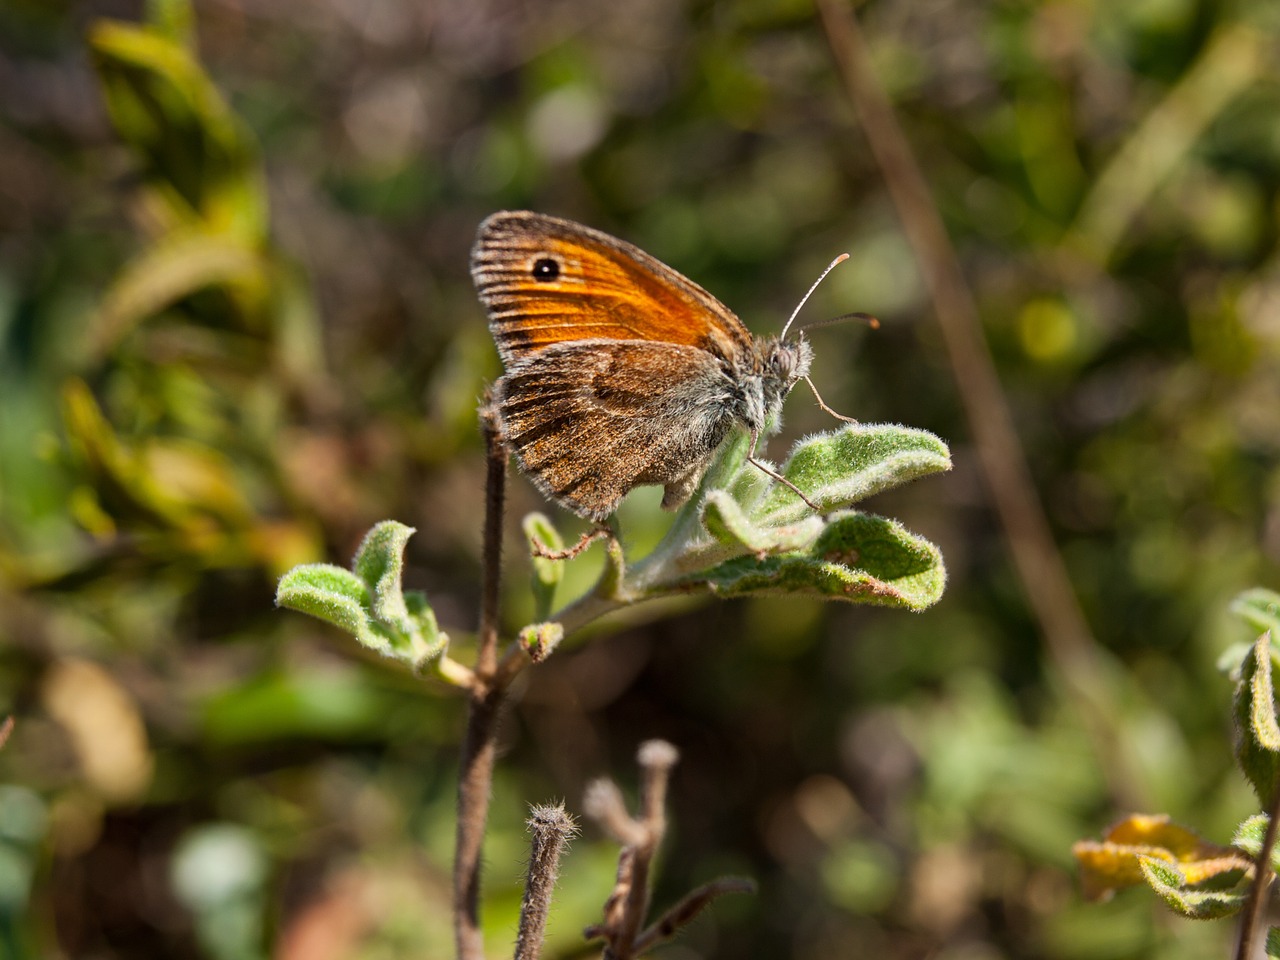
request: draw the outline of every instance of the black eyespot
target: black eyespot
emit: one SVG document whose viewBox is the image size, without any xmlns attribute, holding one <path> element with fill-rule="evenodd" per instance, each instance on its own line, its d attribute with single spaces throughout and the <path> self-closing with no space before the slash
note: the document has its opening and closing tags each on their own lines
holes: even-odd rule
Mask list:
<svg viewBox="0 0 1280 960">
<path fill-rule="evenodd" d="M 549 258 L 540 258 L 534 263 L 531 271 L 534 279 L 540 282 L 550 282 L 556 280 L 560 274 L 560 265 L 556 260 Z"/>
</svg>

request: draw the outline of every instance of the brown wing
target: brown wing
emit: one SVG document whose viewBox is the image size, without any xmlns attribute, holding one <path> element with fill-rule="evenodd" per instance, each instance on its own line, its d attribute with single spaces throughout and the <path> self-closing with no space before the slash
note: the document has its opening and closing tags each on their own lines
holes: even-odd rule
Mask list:
<svg viewBox="0 0 1280 960">
<path fill-rule="evenodd" d="M 494 387 L 503 437 L 514 450 L 522 468 L 545 495 L 582 516 L 600 521 L 613 512 L 626 492 L 641 484 L 662 484 L 668 488 L 664 506 L 673 507 L 687 499 L 709 460 L 735 421 L 730 406 L 732 384 L 709 353 L 691 346 L 637 341 L 586 341 L 557 344 L 515 362 Z"/>
<path fill-rule="evenodd" d="M 530 212 L 499 212 L 481 223 L 471 255 L 471 273 L 479 295 L 488 310 L 490 328 L 505 364 L 559 342 L 589 339 L 654 341 L 695 346 L 730 360 L 751 347 L 751 335 L 734 314 L 704 289 L 631 244 L 573 222 Z"/>
</svg>

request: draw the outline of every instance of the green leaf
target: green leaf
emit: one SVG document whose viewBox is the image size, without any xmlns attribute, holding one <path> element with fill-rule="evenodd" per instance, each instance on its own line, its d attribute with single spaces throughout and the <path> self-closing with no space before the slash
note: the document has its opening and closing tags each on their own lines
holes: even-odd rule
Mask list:
<svg viewBox="0 0 1280 960">
<path fill-rule="evenodd" d="M 194 48 L 195 44 L 194 27 L 195 17 L 189 0 L 146 0 L 146 19 L 151 26 L 175 42 L 187 48 Z"/>
<path fill-rule="evenodd" d="M 214 235 L 198 230 L 177 230 L 163 237 L 124 268 L 105 295 L 93 324 L 93 355 L 98 358 L 110 351 L 122 338 L 143 321 L 206 287 L 219 286 L 234 288 L 236 295 L 251 308 L 245 315 L 252 316 L 251 304 L 263 304 L 269 284 L 269 264 L 258 248 L 234 236 Z"/>
<path fill-rule="evenodd" d="M 1231 890 L 1195 890 L 1186 888 L 1184 875 L 1176 866 L 1158 857 L 1152 856 L 1139 856 L 1139 862 L 1146 881 L 1172 910 L 1192 919 L 1216 919 L 1236 914 L 1242 909 L 1247 897 L 1247 886 L 1241 886 Z"/>
<path fill-rule="evenodd" d="M 526 626 L 519 631 L 518 642 L 533 663 L 540 663 L 550 655 L 564 638 L 564 628 L 559 622 L 545 622 Z"/>
<path fill-rule="evenodd" d="M 1244 662 L 1234 697 L 1234 716 L 1236 724 L 1236 754 L 1238 762 L 1254 789 L 1262 806 L 1269 809 L 1280 779 L 1280 726 L 1277 722 L 1271 669 L 1272 661 L 1269 631 L 1259 638 L 1251 654 Z"/>
<path fill-rule="evenodd" d="M 950 453 L 943 442 L 927 431 L 895 425 L 877 424 L 856 424 L 803 440 L 795 445 L 781 473 L 824 510 L 853 503 L 882 491 L 930 474 L 950 470 Z M 781 484 L 775 484 L 753 514 L 754 519 L 771 524 L 799 519 L 810 510 L 793 491 Z"/>
<path fill-rule="evenodd" d="M 1280 752 L 1280 724 L 1277 720 L 1272 671 L 1271 636 L 1269 630 L 1260 637 L 1253 653 L 1257 666 L 1251 682 L 1251 711 L 1250 728 L 1259 745 L 1270 752 Z"/>
<path fill-rule="evenodd" d="M 749 594 L 799 595 L 920 610 L 929 606 L 941 596 L 945 582 L 945 570 L 939 550 L 927 541 L 912 534 L 894 521 L 867 514 L 851 512 L 832 515 L 820 536 L 804 551 L 764 556 L 742 556 L 675 581 L 678 590 L 701 586 L 720 596 L 739 596 Z"/>
<path fill-rule="evenodd" d="M 1280 634 L 1280 594 L 1263 588 L 1253 588 L 1238 595 L 1231 603 L 1229 609 L 1244 619 L 1258 631 L 1272 631 Z"/>
<path fill-rule="evenodd" d="M 1268 929 L 1265 947 L 1267 957 L 1280 959 L 1280 927 L 1273 926 Z"/>
<path fill-rule="evenodd" d="M 448 636 L 440 631 L 433 611 L 421 591 L 402 592 L 403 551 L 414 529 L 394 521 L 382 521 L 368 532 L 357 552 L 351 573 L 333 565 L 315 564 L 293 568 L 281 578 L 277 590 L 277 604 L 322 619 L 351 633 L 361 644 L 385 656 L 405 662 L 416 670 L 443 654 L 448 644 Z"/>
<path fill-rule="evenodd" d="M 549 615 L 557 587 L 563 577 L 564 561 L 548 559 L 540 554 L 544 552 L 559 552 L 564 550 L 564 542 L 551 520 L 542 513 L 533 512 L 526 515 L 522 522 L 522 529 L 529 545 L 532 562 L 531 588 L 535 602 L 536 616 L 541 619 Z"/>
<path fill-rule="evenodd" d="M 370 597 L 364 581 L 345 569 L 329 564 L 308 564 L 293 568 L 281 577 L 277 587 L 276 602 L 278 606 L 304 613 L 340 628 L 356 637 L 362 644 L 387 656 L 394 656 L 390 636 L 371 621 L 368 612 Z"/>
<path fill-rule="evenodd" d="M 620 541 L 616 535 L 606 540 L 605 566 L 593 591 L 596 596 L 606 598 L 615 597 L 621 590 L 626 578 L 626 564 L 624 551 Z"/>
<path fill-rule="evenodd" d="M 1245 852 L 1256 861 L 1264 843 L 1269 821 L 1266 814 L 1256 814 L 1249 817 L 1240 824 L 1232 840 L 1232 845 Z M 1270 851 L 1270 860 L 1273 871 L 1280 871 L 1280 843 Z"/>
<path fill-rule="evenodd" d="M 708 531 L 722 544 L 739 547 L 743 550 L 752 553 L 794 551 L 812 544 L 825 527 L 823 518 L 811 514 L 800 519 L 795 523 L 766 526 L 754 523 L 735 499 L 724 490 L 712 490 L 707 496 L 703 504 L 702 522 Z"/>
<path fill-rule="evenodd" d="M 371 597 L 371 613 L 381 621 L 393 624 L 406 624 L 409 615 L 402 590 L 403 554 L 407 544 L 415 529 L 396 521 L 379 522 L 368 532 L 358 548 L 352 563 L 352 570 L 368 587 Z"/>
<path fill-rule="evenodd" d="M 430 605 L 425 594 L 420 591 L 409 591 L 404 594 L 404 600 L 413 628 L 410 638 L 411 655 L 408 659 L 415 670 L 419 670 L 427 663 L 437 659 L 447 650 L 448 636 L 440 630 L 433 609 Z"/>
<path fill-rule="evenodd" d="M 213 232 L 230 232 L 255 243 L 265 239 L 266 201 L 253 140 L 237 116 L 232 112 L 190 51 L 160 29 L 102 20 L 90 30 L 89 41 L 113 126 L 140 159 L 146 180 L 163 202 L 174 226 L 198 221 Z"/>
</svg>

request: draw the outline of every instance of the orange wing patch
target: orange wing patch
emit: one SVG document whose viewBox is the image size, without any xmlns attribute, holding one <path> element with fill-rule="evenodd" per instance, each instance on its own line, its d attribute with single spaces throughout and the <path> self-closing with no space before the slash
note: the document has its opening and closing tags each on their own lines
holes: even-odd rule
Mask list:
<svg viewBox="0 0 1280 960">
<path fill-rule="evenodd" d="M 490 327 L 506 364 L 558 342 L 583 340 L 643 340 L 695 346 L 727 359 L 751 348 L 751 335 L 733 313 L 707 291 L 636 247 L 575 223 L 528 212 L 502 212 L 489 217 L 481 226 L 472 254 L 472 271 L 480 297 L 488 310 Z"/>
</svg>

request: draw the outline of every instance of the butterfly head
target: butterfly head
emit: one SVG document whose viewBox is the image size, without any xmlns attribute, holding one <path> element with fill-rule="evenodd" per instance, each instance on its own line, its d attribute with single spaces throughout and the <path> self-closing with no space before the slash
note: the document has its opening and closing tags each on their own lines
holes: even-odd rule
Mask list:
<svg viewBox="0 0 1280 960">
<path fill-rule="evenodd" d="M 798 381 L 807 375 L 811 366 L 813 353 L 810 343 L 801 336 L 790 340 L 770 339 L 764 343 L 762 352 L 764 380 L 769 390 L 774 393 L 779 399 L 786 396 Z"/>
<path fill-rule="evenodd" d="M 758 429 L 764 429 L 769 421 L 775 421 L 783 401 L 799 380 L 807 376 L 812 362 L 812 346 L 800 336 L 792 339 L 769 338 L 760 345 L 758 375 L 759 407 L 742 418 L 748 425 Z"/>
</svg>

